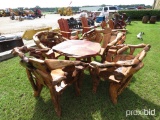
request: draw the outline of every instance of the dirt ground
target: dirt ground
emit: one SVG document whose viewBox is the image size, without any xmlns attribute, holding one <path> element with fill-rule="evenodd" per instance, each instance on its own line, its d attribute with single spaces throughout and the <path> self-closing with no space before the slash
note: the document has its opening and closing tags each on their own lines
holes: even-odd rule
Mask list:
<svg viewBox="0 0 160 120">
<path fill-rule="evenodd" d="M 26 30 L 31 29 L 41 28 L 48 27 L 52 27 L 52 29 L 58 28 L 58 25 L 57 20 L 62 17 L 59 14 L 47 14 L 47 16 L 46 14 L 44 18 L 42 15 L 42 18 L 38 18 L 31 20 L 25 20 L 21 21 L 15 20 L 11 20 L 10 17 L 0 17 L 0 34 L 10 34 L 14 33 L 23 32 Z M 64 18 L 69 18 L 73 16 L 63 16 L 63 19 Z M 74 15 L 73 17 L 75 17 Z"/>
</svg>

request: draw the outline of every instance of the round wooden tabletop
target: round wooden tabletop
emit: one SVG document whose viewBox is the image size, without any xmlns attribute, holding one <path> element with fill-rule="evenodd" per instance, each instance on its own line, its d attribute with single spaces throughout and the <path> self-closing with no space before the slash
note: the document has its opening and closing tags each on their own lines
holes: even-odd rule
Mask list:
<svg viewBox="0 0 160 120">
<path fill-rule="evenodd" d="M 70 57 L 81 58 L 90 56 L 94 56 L 98 54 L 100 52 L 101 46 L 99 43 L 89 41 L 83 40 L 69 40 L 65 41 L 57 45 L 52 47 L 52 50 L 55 51 L 56 51 L 60 53 L 65 54 L 65 56 Z"/>
</svg>

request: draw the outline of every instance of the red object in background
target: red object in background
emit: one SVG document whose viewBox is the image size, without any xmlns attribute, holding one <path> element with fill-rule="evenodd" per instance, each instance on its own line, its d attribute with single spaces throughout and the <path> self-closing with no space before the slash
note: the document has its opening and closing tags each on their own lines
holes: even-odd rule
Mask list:
<svg viewBox="0 0 160 120">
<path fill-rule="evenodd" d="M 37 10 L 38 14 L 41 14 L 41 10 L 39 9 Z"/>
<path fill-rule="evenodd" d="M 138 6 L 137 9 L 145 9 L 145 7 L 143 6 Z"/>
</svg>

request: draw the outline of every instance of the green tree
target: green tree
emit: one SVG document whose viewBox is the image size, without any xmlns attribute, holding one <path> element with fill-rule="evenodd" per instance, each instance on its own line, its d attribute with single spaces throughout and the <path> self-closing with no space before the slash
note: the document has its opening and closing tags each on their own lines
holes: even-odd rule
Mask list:
<svg viewBox="0 0 160 120">
<path fill-rule="evenodd" d="M 40 6 L 36 6 L 35 8 L 42 8 Z"/>
<path fill-rule="evenodd" d="M 105 7 L 107 5 L 103 4 L 102 3 L 101 7 Z"/>
</svg>

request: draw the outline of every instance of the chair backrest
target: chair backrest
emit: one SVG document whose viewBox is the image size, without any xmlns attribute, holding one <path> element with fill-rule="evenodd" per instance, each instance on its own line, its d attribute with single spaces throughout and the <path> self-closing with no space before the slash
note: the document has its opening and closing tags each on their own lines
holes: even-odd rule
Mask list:
<svg viewBox="0 0 160 120">
<path fill-rule="evenodd" d="M 87 18 L 85 17 L 81 17 L 82 26 L 85 27 L 89 27 Z"/>
<path fill-rule="evenodd" d="M 101 42 L 103 38 L 102 34 L 98 32 L 97 32 L 93 29 L 89 31 L 85 33 L 84 33 L 81 39 L 95 42 L 101 43 Z"/>
<path fill-rule="evenodd" d="M 101 24 L 102 29 L 105 29 L 107 26 L 108 25 L 106 21 L 102 21 Z"/>
<path fill-rule="evenodd" d="M 60 30 L 65 31 L 70 31 L 68 30 L 67 30 L 64 24 L 65 19 L 64 18 L 60 18 L 58 21 L 59 26 Z"/>
<path fill-rule="evenodd" d="M 112 19 L 109 19 L 108 23 L 110 28 L 113 29 L 114 29 L 114 23 Z"/>
<path fill-rule="evenodd" d="M 62 36 L 69 39 L 71 35 L 71 33 L 69 33 L 70 32 L 71 32 L 69 28 L 68 22 L 67 19 L 62 18 L 58 20 L 59 28 L 60 28 L 60 31 L 64 31 L 64 32 L 61 32 Z M 65 33 L 66 32 L 66 33 Z M 68 33 L 67 33 L 68 32 Z"/>
<path fill-rule="evenodd" d="M 106 48 L 109 42 L 110 42 L 111 36 L 111 29 L 107 27 L 107 26 L 106 22 L 103 22 L 101 26 L 102 26 L 103 30 L 102 34 L 103 32 L 103 41 L 101 46 L 103 47 L 101 48 Z"/>
<path fill-rule="evenodd" d="M 26 68 L 27 75 L 29 80 L 31 81 L 33 89 L 34 88 L 35 90 L 35 88 L 32 82 L 35 78 L 39 83 L 45 85 L 50 83 L 50 79 L 51 81 L 52 79 L 49 73 L 50 73 L 49 70 L 45 64 L 44 61 L 36 58 L 31 58 L 27 57 L 24 55 L 25 58 L 22 58 L 20 62 L 21 65 L 25 68 Z"/>
<path fill-rule="evenodd" d="M 111 29 L 109 28 L 106 29 L 108 32 L 104 34 L 103 42 L 102 47 L 102 48 L 106 48 L 108 46 L 112 46 L 117 45 L 117 44 L 121 39 L 123 35 L 122 33 L 119 33 L 115 36 L 112 37 L 115 38 L 111 41 L 112 38 L 111 33 Z"/>
<path fill-rule="evenodd" d="M 64 27 L 65 31 L 71 32 L 70 31 L 67 19 L 62 19 L 61 17 Z"/>
<path fill-rule="evenodd" d="M 33 39 L 38 48 L 43 49 L 48 48 L 52 48 L 53 46 L 62 42 L 65 41 L 65 37 L 64 39 L 61 34 L 59 32 L 51 31 L 39 31 L 41 32 L 37 32 L 33 37 Z"/>
<path fill-rule="evenodd" d="M 88 21 L 86 17 L 81 17 L 82 26 L 83 30 L 83 33 L 85 33 L 89 31 L 90 30 L 92 29 L 88 28 L 91 26 L 88 25 Z"/>
<path fill-rule="evenodd" d="M 36 57 L 36 58 L 45 59 L 46 57 L 49 58 L 55 58 L 59 57 L 59 54 L 56 54 L 56 52 L 52 51 L 51 48 L 56 45 L 66 40 L 67 39 L 63 37 L 62 34 L 57 31 L 53 31 L 55 30 L 51 31 L 41 31 L 36 33 L 33 37 L 33 39 L 36 45 L 37 48 L 38 46 L 38 49 L 33 48 L 33 49 L 34 50 L 30 51 L 30 55 Z"/>
</svg>

